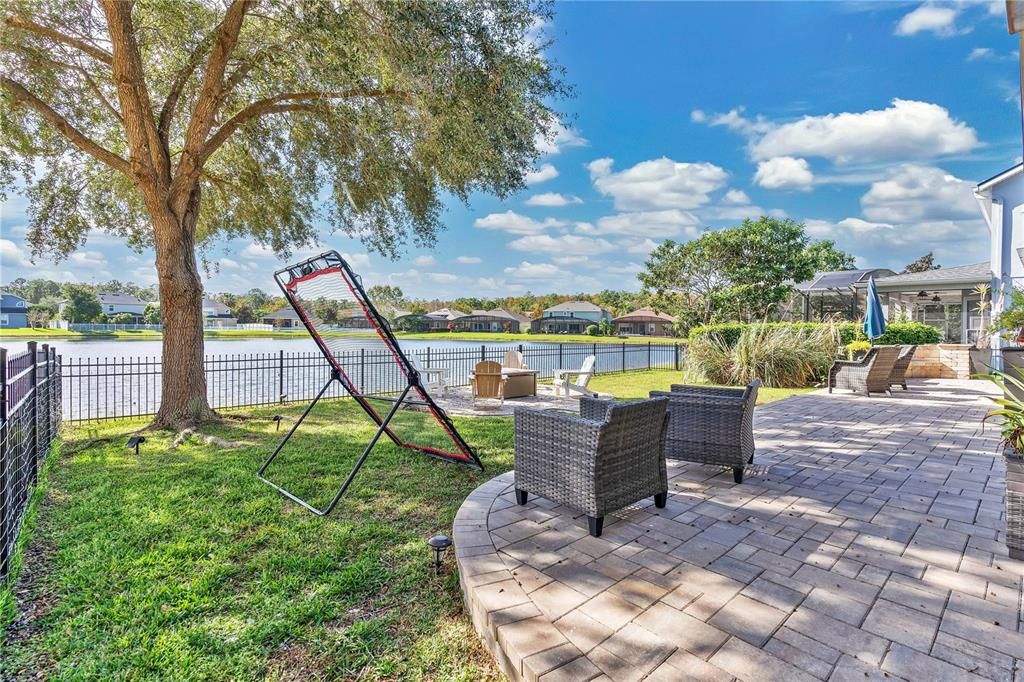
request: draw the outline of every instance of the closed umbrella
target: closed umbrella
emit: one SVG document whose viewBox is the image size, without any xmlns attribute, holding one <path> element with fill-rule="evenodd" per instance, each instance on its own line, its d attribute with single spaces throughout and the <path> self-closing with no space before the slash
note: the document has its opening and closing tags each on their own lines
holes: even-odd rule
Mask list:
<svg viewBox="0 0 1024 682">
<path fill-rule="evenodd" d="M 869 280 L 867 288 L 867 298 L 866 313 L 864 321 L 864 331 L 868 338 L 872 340 L 881 336 L 885 333 L 886 323 L 881 303 L 873 275 Z"/>
</svg>

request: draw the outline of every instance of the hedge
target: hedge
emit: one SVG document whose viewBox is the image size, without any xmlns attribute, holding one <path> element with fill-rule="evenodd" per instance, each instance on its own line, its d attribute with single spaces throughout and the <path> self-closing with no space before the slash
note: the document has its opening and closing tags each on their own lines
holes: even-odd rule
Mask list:
<svg viewBox="0 0 1024 682">
<path fill-rule="evenodd" d="M 873 341 L 874 345 L 919 345 L 940 343 L 941 337 L 939 330 L 931 326 L 915 322 L 889 324 L 884 335 Z M 698 335 L 714 333 L 730 345 L 735 344 L 744 328 L 751 323 L 722 323 L 691 328 L 688 339 L 692 342 Z M 854 340 L 865 338 L 861 324 L 857 322 L 841 322 L 836 324 L 840 337 L 840 342 L 844 346 Z M 818 322 L 775 322 L 766 324 L 773 326 L 790 326 L 800 329 L 811 329 L 821 327 L 824 323 Z"/>
</svg>

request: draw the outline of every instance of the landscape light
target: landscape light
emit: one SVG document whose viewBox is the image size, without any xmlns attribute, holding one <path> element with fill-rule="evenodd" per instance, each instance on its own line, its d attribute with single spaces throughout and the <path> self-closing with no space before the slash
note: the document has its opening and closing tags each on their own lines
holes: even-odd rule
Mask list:
<svg viewBox="0 0 1024 682">
<path fill-rule="evenodd" d="M 282 418 L 280 415 L 276 415 L 272 417 L 272 421 L 274 421 L 276 425 L 275 431 L 279 431 Z"/>
<path fill-rule="evenodd" d="M 445 552 L 452 544 L 451 539 L 443 534 L 439 534 L 430 538 L 427 543 L 434 553 L 434 559 L 435 571 L 439 574 L 442 564 L 443 556 Z"/>
<path fill-rule="evenodd" d="M 146 438 L 140 435 L 136 435 L 131 437 L 128 441 L 125 447 L 128 448 L 135 448 L 135 454 L 138 455 L 139 453 L 139 448 L 140 444 L 145 442 Z"/>
</svg>

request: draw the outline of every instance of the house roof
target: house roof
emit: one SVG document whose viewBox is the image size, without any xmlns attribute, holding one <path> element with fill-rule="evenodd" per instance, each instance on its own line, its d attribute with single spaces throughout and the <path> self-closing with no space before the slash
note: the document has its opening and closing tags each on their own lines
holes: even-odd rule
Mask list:
<svg viewBox="0 0 1024 682">
<path fill-rule="evenodd" d="M 980 182 L 975 189 L 977 191 L 984 191 L 990 189 L 1008 179 L 1024 172 L 1024 164 L 1017 164 L 991 177 Z"/>
<path fill-rule="evenodd" d="M 101 292 L 97 292 L 97 296 L 101 304 L 141 305 L 145 305 L 146 302 L 135 296 L 121 293 Z"/>
<path fill-rule="evenodd" d="M 875 280 L 878 287 L 892 288 L 897 286 L 957 284 L 968 284 L 985 283 L 991 280 L 991 273 L 989 261 L 977 263 L 937 269 L 914 273 L 899 274 Z M 866 282 L 857 284 L 858 287 L 866 286 Z"/>
<path fill-rule="evenodd" d="M 286 307 L 263 316 L 263 319 L 267 319 L 282 320 L 286 319 L 293 320 L 297 320 L 301 319 L 297 312 L 292 307 Z"/>
<path fill-rule="evenodd" d="M 545 313 L 553 311 L 590 312 L 603 312 L 603 309 L 592 303 L 584 301 L 567 301 L 545 309 Z"/>
<path fill-rule="evenodd" d="M 824 272 L 818 273 L 810 280 L 795 284 L 794 288 L 803 293 L 808 293 L 839 290 L 847 290 L 852 286 L 867 282 L 870 277 L 874 276 L 877 280 L 882 277 L 888 277 L 896 274 L 893 270 L 882 268 L 864 269 Z"/>
<path fill-rule="evenodd" d="M 655 318 L 666 322 L 675 323 L 675 318 L 667 314 L 658 312 L 650 308 L 641 308 L 614 319 L 613 322 L 640 320 Z"/>
<path fill-rule="evenodd" d="M 230 309 L 224 304 L 208 297 L 204 297 L 202 307 L 207 310 L 210 311 L 215 315 L 230 315 Z"/>
<path fill-rule="evenodd" d="M 443 308 L 438 310 L 427 313 L 425 317 L 429 318 L 438 319 L 451 320 L 456 319 L 465 315 L 465 313 L 447 308 Z"/>
<path fill-rule="evenodd" d="M 472 316 L 477 317 L 492 317 L 522 322 L 522 318 L 500 308 L 496 308 L 491 310 L 473 310 L 469 315 L 465 315 L 462 317 L 468 317 Z"/>
</svg>

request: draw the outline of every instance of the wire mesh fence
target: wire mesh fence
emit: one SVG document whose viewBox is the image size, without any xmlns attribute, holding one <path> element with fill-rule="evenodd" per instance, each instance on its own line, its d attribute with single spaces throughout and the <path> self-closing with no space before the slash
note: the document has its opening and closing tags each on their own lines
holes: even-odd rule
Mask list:
<svg viewBox="0 0 1024 682">
<path fill-rule="evenodd" d="M 501 361 L 506 351 L 520 350 L 528 367 L 539 370 L 539 379 L 552 378 L 556 369 L 578 369 L 588 355 L 596 356 L 596 373 L 663 368 L 681 368 L 684 350 L 680 344 L 648 343 L 570 343 L 566 344 L 481 345 L 477 347 L 419 348 L 405 352 L 419 367 L 446 368 L 450 386 L 465 386 L 476 363 L 483 360 Z M 330 376 L 331 367 L 319 352 L 224 354 L 206 356 L 205 367 L 210 403 L 215 409 L 274 405 L 312 400 Z M 159 357 L 64 358 L 62 369 L 63 387 L 63 418 L 68 421 L 94 421 L 153 415 L 159 407 L 162 363 Z M 341 363 L 368 395 L 396 393 L 404 389 L 405 379 L 389 351 L 373 348 L 345 351 Z M 328 388 L 325 398 L 345 397 L 342 386 L 335 384 Z"/>
<path fill-rule="evenodd" d="M 0 586 L 5 584 L 11 572 L 13 555 L 20 530 L 42 466 L 51 447 L 58 437 L 61 420 L 61 400 L 62 382 L 60 362 L 54 348 L 29 341 L 28 350 L 16 354 L 0 347 L 0 459 Z"/>
</svg>

